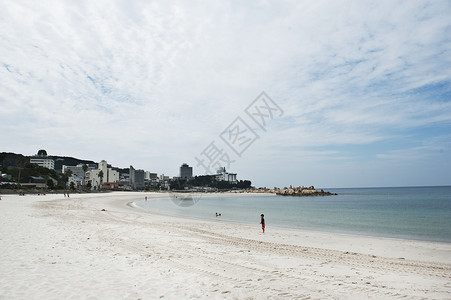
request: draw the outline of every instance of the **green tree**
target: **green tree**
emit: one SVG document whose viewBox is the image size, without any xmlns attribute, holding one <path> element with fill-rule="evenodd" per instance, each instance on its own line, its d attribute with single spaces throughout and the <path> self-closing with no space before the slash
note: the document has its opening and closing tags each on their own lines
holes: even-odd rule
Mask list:
<svg viewBox="0 0 451 300">
<path fill-rule="evenodd" d="M 19 156 L 16 160 L 16 164 L 19 168 L 18 183 L 20 183 L 21 171 L 22 167 L 23 169 L 24 167 L 28 162 L 28 159 L 25 157 L 21 155 L 22 156 Z"/>
<path fill-rule="evenodd" d="M 84 171 L 83 184 L 84 185 L 85 185 L 86 173 L 88 169 L 88 167 L 85 163 L 82 167 L 83 171 Z"/>
<path fill-rule="evenodd" d="M 183 190 L 185 186 L 187 186 L 186 182 L 188 181 L 185 179 L 175 179 L 177 180 L 172 180 L 170 183 L 170 189 L 173 190 Z"/>
<path fill-rule="evenodd" d="M 103 181 L 104 174 L 102 170 L 101 169 L 98 175 L 100 178 L 100 185 L 102 185 Z"/>
<path fill-rule="evenodd" d="M 49 189 L 53 189 L 54 187 L 54 183 L 52 179 L 48 179 L 47 181 L 47 185 Z"/>
<path fill-rule="evenodd" d="M 67 169 L 64 174 L 63 178 L 64 182 L 64 186 L 66 187 L 67 186 L 67 182 L 69 179 L 73 174 L 73 172 L 69 169 Z"/>
<path fill-rule="evenodd" d="M 70 178 L 73 174 L 72 170 L 69 169 L 65 171 L 65 174 L 67 178 Z"/>
</svg>

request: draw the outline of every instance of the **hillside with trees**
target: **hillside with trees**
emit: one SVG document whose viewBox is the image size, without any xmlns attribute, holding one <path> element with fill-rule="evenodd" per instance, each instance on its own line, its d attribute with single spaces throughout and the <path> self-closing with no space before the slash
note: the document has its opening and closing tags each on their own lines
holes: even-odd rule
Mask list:
<svg viewBox="0 0 451 300">
<path fill-rule="evenodd" d="M 64 174 L 61 172 L 62 168 L 62 165 L 67 165 L 71 166 L 81 164 L 95 164 L 95 162 L 88 160 L 83 160 L 71 157 L 51 156 L 47 156 L 55 161 L 55 170 L 50 169 L 34 164 L 30 163 L 30 159 L 34 156 L 25 156 L 21 154 L 2 152 L 0 155 L 0 173 L 11 175 L 11 180 L 3 179 L 4 183 L 8 181 L 22 183 L 29 183 L 33 180 L 39 180 L 47 184 L 48 188 L 53 189 L 63 189 L 67 188 L 66 183 L 68 178 L 71 176 L 70 171 Z M 9 187 L 13 187 L 12 183 Z"/>
<path fill-rule="evenodd" d="M 62 166 L 65 165 L 70 166 L 74 166 L 80 164 L 96 164 L 96 162 L 90 160 L 86 160 L 78 159 L 73 157 L 59 156 L 47 156 L 47 158 L 53 159 L 55 163 L 55 170 L 61 172 L 62 170 Z M 17 159 L 24 156 L 28 160 L 34 156 L 25 156 L 21 154 L 2 152 L 0 155 L 0 166 L 5 167 L 18 167 Z"/>
</svg>

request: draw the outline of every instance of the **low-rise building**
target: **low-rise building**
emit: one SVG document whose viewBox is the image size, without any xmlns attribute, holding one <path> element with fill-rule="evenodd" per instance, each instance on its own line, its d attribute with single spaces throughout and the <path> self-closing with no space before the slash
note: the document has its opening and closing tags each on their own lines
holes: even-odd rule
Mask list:
<svg viewBox="0 0 451 300">
<path fill-rule="evenodd" d="M 217 170 L 217 174 L 213 176 L 215 176 L 216 180 L 221 181 L 226 181 L 230 183 L 236 184 L 237 182 L 237 174 L 235 173 L 230 173 L 226 172 L 225 166 Z"/>
<path fill-rule="evenodd" d="M 40 176 L 31 176 L 24 178 L 24 182 L 20 184 L 21 186 L 31 188 L 47 188 L 47 180 L 44 178 Z"/>
<path fill-rule="evenodd" d="M 163 175 L 165 174 L 160 174 L 159 179 L 159 183 L 161 188 L 168 189 L 169 189 L 170 185 L 170 177 L 168 176 Z"/>
</svg>

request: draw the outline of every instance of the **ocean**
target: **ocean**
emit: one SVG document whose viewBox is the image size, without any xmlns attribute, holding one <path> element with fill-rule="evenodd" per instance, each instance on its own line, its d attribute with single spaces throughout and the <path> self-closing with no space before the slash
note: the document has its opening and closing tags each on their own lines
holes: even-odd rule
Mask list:
<svg viewBox="0 0 451 300">
<path fill-rule="evenodd" d="M 134 203 L 139 206 L 149 210 L 167 214 L 188 217 L 259 225 L 261 213 L 265 215 L 267 230 L 270 230 L 271 226 L 303 229 L 330 232 L 382 237 L 442 242 L 451 242 L 451 186 L 444 187 L 401 187 L 379 188 L 347 188 L 323 189 L 338 194 L 333 196 L 306 197 L 242 195 L 230 196 L 210 196 L 206 194 L 174 194 L 171 199 L 150 198 L 146 201 L 138 201 Z M 216 218 L 216 212 L 222 215 Z"/>
</svg>

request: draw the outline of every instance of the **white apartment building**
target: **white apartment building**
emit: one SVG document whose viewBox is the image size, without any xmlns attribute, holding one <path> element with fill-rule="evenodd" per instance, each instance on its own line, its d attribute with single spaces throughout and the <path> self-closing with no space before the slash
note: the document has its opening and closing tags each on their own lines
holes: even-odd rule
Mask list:
<svg viewBox="0 0 451 300">
<path fill-rule="evenodd" d="M 98 164 L 98 168 L 94 170 L 92 170 L 86 173 L 86 181 L 91 183 L 92 188 L 100 188 L 101 184 L 104 183 L 114 183 L 119 182 L 119 172 L 110 168 L 109 169 L 107 163 L 104 159 Z M 102 171 L 103 175 L 102 179 L 99 175 L 100 175 L 100 171 Z"/>
<path fill-rule="evenodd" d="M 50 169 L 54 169 L 55 164 L 53 159 L 42 157 L 34 157 L 30 158 L 30 163 L 36 164 L 43 167 Z"/>
<path fill-rule="evenodd" d="M 54 160 L 47 157 L 47 152 L 44 150 L 39 150 L 37 154 L 31 158 L 30 159 L 30 163 L 36 164 L 42 167 L 44 167 L 50 169 L 54 169 L 55 165 L 55 164 Z"/>
<path fill-rule="evenodd" d="M 79 164 L 76 166 L 69 166 L 63 165 L 62 168 L 62 173 L 64 174 L 68 170 L 72 171 L 72 176 L 68 178 L 68 182 L 69 186 L 72 182 L 77 186 L 78 185 L 83 185 L 84 183 L 85 177 L 85 173 L 83 169 L 84 164 Z M 90 166 L 88 166 L 87 172 L 90 171 L 95 170 L 95 166 L 93 168 L 91 164 Z"/>
<path fill-rule="evenodd" d="M 237 183 L 237 174 L 235 173 L 230 173 L 226 172 L 225 166 L 217 170 L 217 174 L 215 176 L 217 181 L 226 181 L 230 183 Z"/>
</svg>

